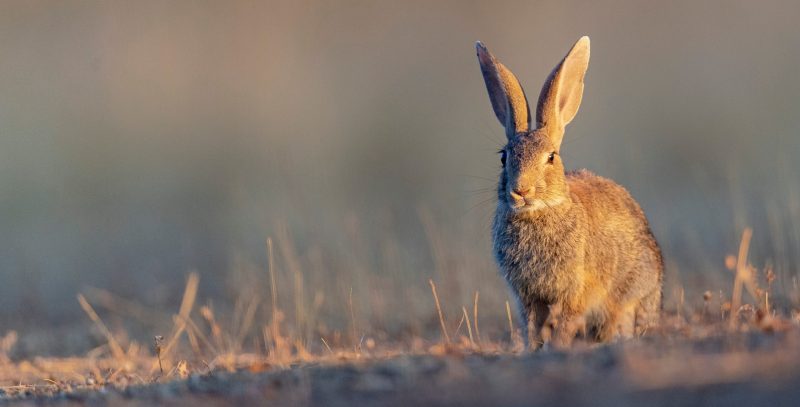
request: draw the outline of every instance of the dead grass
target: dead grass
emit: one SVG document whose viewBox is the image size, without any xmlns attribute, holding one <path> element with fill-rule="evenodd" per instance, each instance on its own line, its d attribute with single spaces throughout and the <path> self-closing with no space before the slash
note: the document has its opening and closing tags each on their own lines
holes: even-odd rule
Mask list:
<svg viewBox="0 0 800 407">
<path fill-rule="evenodd" d="M 515 325 L 509 302 L 505 302 L 506 332 L 495 330 L 484 336 L 479 327 L 479 292 L 475 292 L 471 302 L 460 307 L 459 322 L 453 326 L 441 304 L 435 281 L 430 278 L 431 310 L 437 316 L 441 336 L 380 339 L 369 327 L 357 325 L 351 290 L 348 298 L 349 332 L 329 331 L 322 327 L 307 327 L 308 322 L 320 319 L 309 314 L 302 301 L 293 301 L 295 319 L 288 321 L 278 299 L 277 275 L 272 240 L 267 239 L 268 264 L 266 278 L 269 283 L 271 299 L 265 302 L 257 295 L 248 292 L 238 300 L 233 313 L 220 319 L 211 303 L 197 307 L 200 283 L 198 273 L 189 273 L 178 312 L 172 315 L 172 331 L 167 335 L 153 331 L 154 343 L 146 345 L 138 342 L 125 333 L 112 332 L 85 295 L 78 295 L 78 301 L 105 342 L 81 358 L 35 358 L 13 362 L 8 355 L 17 340 L 16 332 L 9 332 L 0 341 L 0 394 L 6 398 L 61 395 L 105 389 L 123 391 L 132 386 L 145 386 L 226 372 L 245 371 L 255 373 L 280 371 L 298 366 L 335 366 L 347 363 L 387 360 L 405 355 L 457 356 L 519 355 L 524 353 L 522 334 Z M 728 382 L 760 376 L 767 377 L 795 370 L 800 357 L 800 314 L 795 307 L 777 307 L 769 302 L 774 273 L 768 267 L 760 271 L 747 261 L 752 230 L 745 229 L 735 261 L 727 258 L 725 266 L 734 271 L 731 297 L 706 291 L 695 301 L 686 298 L 684 289 L 671 301 L 675 307 L 664 311 L 661 326 L 646 333 L 638 340 L 619 345 L 623 376 L 640 389 L 663 388 L 679 385 Z M 148 314 L 148 310 L 132 301 L 119 299 L 110 292 L 93 290 L 90 296 L 108 311 L 125 316 Z M 768 349 L 754 349 L 745 343 L 753 336 L 781 338 Z M 303 275 L 296 263 L 287 270 L 295 282 L 293 296 L 303 295 Z M 579 339 L 572 352 L 595 352 L 603 347 Z M 712 352 L 698 351 L 697 345 L 717 341 Z M 293 256 L 291 249 L 282 248 L 283 256 Z M 503 321 L 493 321 L 495 326 L 502 326 Z M 472 304 L 472 317 L 467 311 Z"/>
</svg>

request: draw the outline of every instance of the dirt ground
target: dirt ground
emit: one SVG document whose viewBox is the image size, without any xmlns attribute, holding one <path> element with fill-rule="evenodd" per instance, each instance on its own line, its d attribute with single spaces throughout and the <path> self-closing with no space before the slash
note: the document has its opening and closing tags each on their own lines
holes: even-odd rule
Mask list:
<svg viewBox="0 0 800 407">
<path fill-rule="evenodd" d="M 139 383 L 121 374 L 105 383 L 70 380 L 39 380 L 39 385 L 5 386 L 1 398 L 25 405 L 48 403 L 70 404 L 163 405 L 248 405 L 353 406 L 500 406 L 532 405 L 545 406 L 579 405 L 606 406 L 646 405 L 651 406 L 716 406 L 745 405 L 800 406 L 800 330 L 793 328 L 778 333 L 744 333 L 691 340 L 665 337 L 654 337 L 606 346 L 585 346 L 566 352 L 551 350 L 515 353 L 509 352 L 487 353 L 445 349 L 434 354 L 403 354 L 390 357 L 335 358 L 283 367 L 272 366 L 265 362 L 251 361 L 234 371 L 202 369 L 149 383 Z M 5 366 L 5 378 L 39 369 L 57 370 L 58 360 L 41 360 Z M 62 362 L 73 366 L 81 361 Z"/>
</svg>

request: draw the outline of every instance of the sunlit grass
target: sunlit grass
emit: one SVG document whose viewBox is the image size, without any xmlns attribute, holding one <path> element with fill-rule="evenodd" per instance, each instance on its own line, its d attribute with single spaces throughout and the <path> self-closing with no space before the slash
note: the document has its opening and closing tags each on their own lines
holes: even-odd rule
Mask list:
<svg viewBox="0 0 800 407">
<path fill-rule="evenodd" d="M 403 355 L 497 355 L 525 353 L 521 331 L 508 301 L 503 301 L 503 309 L 488 313 L 479 302 L 485 296 L 476 290 L 467 303 L 449 307 L 459 311 L 450 313 L 443 305 L 447 294 L 440 291 L 436 279 L 427 280 L 431 294 L 417 299 L 425 302 L 434 323 L 426 331 L 393 337 L 363 321 L 357 321 L 354 304 L 365 300 L 353 297 L 351 290 L 340 308 L 348 314 L 340 329 L 330 329 L 318 313 L 320 306 L 308 307 L 296 298 L 302 296 L 302 271 L 287 242 L 278 242 L 285 264 L 278 264 L 271 239 L 267 239 L 267 266 L 261 275 L 269 287 L 266 302 L 258 290 L 243 290 L 231 312 L 219 316 L 211 303 L 197 305 L 202 298 L 198 273 L 189 273 L 177 313 L 165 316 L 172 319 L 171 330 L 151 332 L 152 342 L 140 342 L 120 328 L 110 328 L 94 307 L 99 304 L 112 318 L 142 317 L 153 312 L 129 299 L 122 299 L 108 291 L 93 289 L 78 295 L 78 301 L 102 339 L 102 344 L 83 357 L 63 358 L 38 358 L 15 361 L 8 356 L 17 340 L 16 332 L 9 332 L 0 342 L 0 380 L 5 397 L 61 394 L 105 388 L 124 389 L 130 386 L 143 386 L 222 372 L 247 371 L 255 373 L 280 370 L 308 364 L 331 365 L 389 359 Z M 730 295 L 723 292 L 677 290 L 666 302 L 660 325 L 634 340 L 619 345 L 626 374 L 632 382 L 643 388 L 662 387 L 693 380 L 698 383 L 724 381 L 749 376 L 755 371 L 790 368 L 787 362 L 800 360 L 800 354 L 793 350 L 799 334 L 797 303 L 775 306 L 771 301 L 772 282 L 777 278 L 771 268 L 757 268 L 747 261 L 753 231 L 745 229 L 736 255 L 728 256 L 723 265 L 732 271 Z M 753 353 L 741 345 L 742 337 L 755 333 L 764 335 L 779 333 L 783 345 L 768 352 Z M 690 344 L 715 338 L 722 340 L 714 354 L 699 354 Z M 572 352 L 590 352 L 602 346 L 585 339 L 576 341 Z M 289 280 L 293 290 L 284 290 L 277 282 Z M 701 367 L 706 371 L 686 375 L 689 370 Z M 294 309 L 288 312 L 280 304 L 292 304 Z"/>
</svg>

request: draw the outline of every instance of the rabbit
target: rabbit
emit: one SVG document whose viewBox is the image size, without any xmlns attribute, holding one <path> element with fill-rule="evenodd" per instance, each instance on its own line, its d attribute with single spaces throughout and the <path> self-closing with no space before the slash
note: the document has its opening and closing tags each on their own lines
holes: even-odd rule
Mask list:
<svg viewBox="0 0 800 407">
<path fill-rule="evenodd" d="M 540 93 L 533 123 L 526 95 L 515 75 L 495 58 L 481 42 L 476 43 L 478 60 L 494 112 L 505 129 L 507 144 L 500 150 L 502 167 L 497 190 L 497 205 L 493 223 L 493 250 L 500 272 L 516 296 L 529 347 L 552 343 L 559 348 L 569 346 L 580 331 L 587 335 L 587 327 L 596 343 L 631 338 L 658 324 L 662 297 L 663 261 L 660 249 L 642 209 L 625 188 L 608 179 L 583 170 L 565 172 L 560 152 L 565 126 L 573 120 L 581 102 L 590 54 L 590 39 L 585 36 L 580 38 L 547 78 Z"/>
</svg>

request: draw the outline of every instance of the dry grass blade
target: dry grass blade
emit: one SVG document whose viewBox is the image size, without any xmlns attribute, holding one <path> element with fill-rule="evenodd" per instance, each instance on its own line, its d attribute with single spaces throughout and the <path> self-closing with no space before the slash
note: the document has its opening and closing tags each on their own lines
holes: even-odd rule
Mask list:
<svg viewBox="0 0 800 407">
<path fill-rule="evenodd" d="M 165 321 L 155 309 L 150 309 L 141 305 L 136 302 L 121 297 L 106 290 L 94 287 L 87 287 L 84 295 L 93 301 L 96 305 L 104 308 L 118 315 L 127 315 L 145 323 L 155 325 Z"/>
<path fill-rule="evenodd" d="M 513 335 L 514 331 L 512 318 L 510 309 L 510 305 L 508 301 L 506 301 L 505 304 L 507 316 L 509 327 L 509 333 L 513 339 Z"/>
<path fill-rule="evenodd" d="M 89 317 L 101 331 L 106 338 L 110 349 L 114 358 L 121 359 L 125 359 L 125 353 L 113 335 L 95 311 L 82 294 L 78 294 L 77 298 L 82 308 Z"/>
<path fill-rule="evenodd" d="M 457 338 L 459 337 L 461 327 L 464 325 L 465 317 L 466 316 L 462 315 L 461 318 L 458 323 L 454 332 L 454 337 Z"/>
<path fill-rule="evenodd" d="M 481 339 L 478 321 L 478 309 L 479 295 L 479 291 L 476 291 L 475 294 L 474 298 L 473 313 L 473 321 L 475 329 L 475 336 L 477 340 L 479 344 Z"/>
<path fill-rule="evenodd" d="M 18 339 L 18 335 L 16 331 L 11 330 L 6 333 L 0 340 L 0 365 L 10 363 L 11 359 L 9 356 L 12 350 Z"/>
<path fill-rule="evenodd" d="M 278 290 L 275 284 L 275 261 L 273 260 L 272 245 L 272 238 L 268 237 L 267 240 L 267 269 L 269 272 L 269 288 L 271 296 L 272 304 L 272 313 L 274 314 L 278 307 Z"/>
<path fill-rule="evenodd" d="M 167 344 L 162 350 L 161 357 L 166 358 L 177 343 L 180 336 L 184 331 L 186 327 L 186 323 L 195 301 L 200 278 L 196 272 L 191 272 L 187 278 L 187 282 L 178 315 L 175 324 L 176 326 L 172 336 Z M 151 369 L 151 375 L 158 367 L 155 363 Z"/>
<path fill-rule="evenodd" d="M 505 305 L 509 328 L 510 339 L 511 343 L 514 348 L 519 349 L 522 344 L 522 339 L 519 333 L 514 329 L 512 316 L 511 309 L 509 301 L 505 301 Z"/>
<path fill-rule="evenodd" d="M 429 279 L 429 284 L 430 284 L 435 301 L 436 308 L 438 313 L 440 323 L 443 336 L 444 336 L 445 342 L 449 344 L 451 342 L 449 335 L 447 331 L 445 322 L 438 295 L 437 293 L 435 284 L 432 279 Z"/>
<path fill-rule="evenodd" d="M 353 302 L 353 290 L 351 286 L 350 288 L 348 302 L 351 324 L 351 340 L 355 347 L 356 351 L 358 351 L 358 338 L 354 311 Z"/>
<path fill-rule="evenodd" d="M 473 333 L 469 317 L 467 312 L 466 307 L 462 307 L 463 314 L 466 321 L 470 343 L 473 347 L 475 345 L 474 336 L 473 338 Z"/>
<path fill-rule="evenodd" d="M 211 343 L 209 339 L 195 323 L 189 318 L 183 318 L 179 315 L 176 315 L 176 318 L 180 318 L 189 328 L 200 341 L 211 351 L 214 356 L 219 356 L 219 351 L 215 345 Z"/>
<path fill-rule="evenodd" d="M 281 316 L 278 305 L 277 287 L 274 266 L 274 256 L 273 243 L 271 238 L 267 238 L 268 271 L 270 280 L 271 300 L 272 304 L 271 317 L 269 325 L 263 328 L 265 345 L 269 354 L 274 358 L 282 359 L 281 355 L 282 351 L 280 331 L 280 320 Z"/>
<path fill-rule="evenodd" d="M 422 223 L 426 237 L 427 237 L 434 263 L 434 270 L 444 271 L 449 269 L 446 260 L 447 247 L 445 243 L 446 239 L 442 235 L 439 230 L 437 230 L 433 215 L 427 208 L 420 206 L 422 207 L 418 207 L 418 214 L 419 218 Z"/>
<path fill-rule="evenodd" d="M 191 272 L 188 277 L 186 286 L 179 311 L 179 315 L 184 318 L 187 318 L 193 306 L 196 299 L 196 296 L 199 283 L 199 275 L 195 272 Z"/>
<path fill-rule="evenodd" d="M 749 246 L 752 235 L 752 229 L 746 227 L 742 234 L 736 266 L 736 273 L 731 303 L 731 312 L 729 320 L 729 328 L 735 328 L 737 322 L 736 315 L 742 303 L 742 288 L 743 284 L 752 284 L 751 277 L 747 262 Z"/>
<path fill-rule="evenodd" d="M 246 310 L 242 319 L 236 338 L 236 343 L 237 347 L 241 347 L 244 341 L 245 337 L 252 327 L 257 309 L 260 302 L 260 300 L 258 297 L 254 297 L 251 301 Z"/>
<path fill-rule="evenodd" d="M 270 280 L 270 285 L 272 306 L 272 310 L 273 318 L 278 309 L 277 300 L 277 289 L 274 268 L 274 263 L 273 244 L 271 238 L 267 238 L 268 269 Z"/>
<path fill-rule="evenodd" d="M 305 307 L 304 292 L 304 280 L 299 258 L 293 247 L 287 227 L 285 223 L 279 222 L 277 229 L 278 233 L 277 240 L 278 245 L 284 264 L 293 278 L 294 308 L 295 326 L 301 333 L 306 333 L 308 318 L 307 312 Z"/>
<path fill-rule="evenodd" d="M 330 354 L 333 355 L 334 353 L 333 351 L 324 337 L 322 337 L 320 338 L 323 344 Z"/>
</svg>

